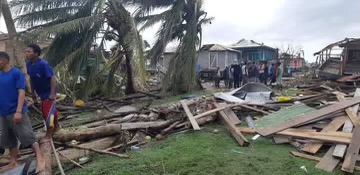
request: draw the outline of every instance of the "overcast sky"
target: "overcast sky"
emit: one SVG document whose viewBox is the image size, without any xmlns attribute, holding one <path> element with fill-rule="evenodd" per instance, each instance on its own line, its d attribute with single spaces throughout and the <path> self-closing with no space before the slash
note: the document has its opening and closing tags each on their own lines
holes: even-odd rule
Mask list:
<svg viewBox="0 0 360 175">
<path fill-rule="evenodd" d="M 205 4 L 205 9 L 209 16 L 215 17 L 213 23 L 204 27 L 203 43 L 208 44 L 215 43 L 229 45 L 234 43 L 243 38 L 256 41 L 274 47 L 280 48 L 289 44 L 304 46 L 306 60 L 311 62 L 315 60 L 313 53 L 324 47 L 328 44 L 348 37 L 360 37 L 360 0 L 250 0 L 204 0 Z M 156 29 L 154 28 L 143 32 L 143 37 L 151 43 L 155 41 L 155 35 Z M 1 19 L 0 26 L 0 31 L 6 31 L 3 21 Z"/>
</svg>

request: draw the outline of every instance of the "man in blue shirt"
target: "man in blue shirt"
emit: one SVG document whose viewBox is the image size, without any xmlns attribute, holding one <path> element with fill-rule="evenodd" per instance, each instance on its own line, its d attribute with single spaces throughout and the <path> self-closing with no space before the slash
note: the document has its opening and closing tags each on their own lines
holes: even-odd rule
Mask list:
<svg viewBox="0 0 360 175">
<path fill-rule="evenodd" d="M 41 107 L 44 120 L 48 121 L 49 114 L 56 98 L 56 79 L 53 73 L 52 69 L 46 61 L 40 58 L 41 50 L 39 46 L 35 44 L 32 44 L 27 47 L 25 52 L 27 60 L 26 63 L 28 75 L 30 76 L 31 84 L 33 92 L 33 96 L 36 102 L 36 95 L 41 99 Z M 57 110 L 54 113 L 54 123 L 50 123 L 47 127 L 47 135 L 46 133 L 47 138 L 51 138 L 55 130 L 59 129 L 58 117 Z"/>
<path fill-rule="evenodd" d="M 25 80 L 24 76 L 20 70 L 14 68 L 9 65 L 9 55 L 4 52 L 0 52 L 0 113 L 1 135 L 1 139 L 0 143 L 1 147 L 6 149 L 10 149 L 10 163 L 4 167 L 0 168 L 0 173 L 4 172 L 17 166 L 18 146 L 18 140 L 20 141 L 22 146 L 25 147 L 32 146 L 34 152 L 36 156 L 37 165 L 35 170 L 38 172 L 43 171 L 45 167 L 45 163 L 41 154 L 40 149 L 35 137 L 30 120 L 27 114 L 27 107 L 25 101 Z"/>
</svg>

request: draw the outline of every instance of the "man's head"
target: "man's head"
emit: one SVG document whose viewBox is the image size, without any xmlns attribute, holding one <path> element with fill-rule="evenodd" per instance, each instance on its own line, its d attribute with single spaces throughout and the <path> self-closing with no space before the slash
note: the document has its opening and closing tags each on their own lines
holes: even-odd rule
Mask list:
<svg viewBox="0 0 360 175">
<path fill-rule="evenodd" d="M 31 60 L 36 59 L 41 55 L 41 48 L 36 44 L 32 44 L 28 45 L 28 46 L 25 51 L 26 57 L 26 58 Z"/>
<path fill-rule="evenodd" d="M 281 64 L 281 62 L 276 63 L 278 64 L 279 67 Z"/>
<path fill-rule="evenodd" d="M 5 52 L 0 52 L 0 70 L 2 71 L 9 63 L 10 58 L 8 54 Z"/>
</svg>

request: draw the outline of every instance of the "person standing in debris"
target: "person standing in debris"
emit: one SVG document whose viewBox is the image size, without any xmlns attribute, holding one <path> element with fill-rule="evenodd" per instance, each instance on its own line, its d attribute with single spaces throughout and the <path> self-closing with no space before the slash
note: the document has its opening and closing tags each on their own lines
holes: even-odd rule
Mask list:
<svg viewBox="0 0 360 175">
<path fill-rule="evenodd" d="M 269 68 L 267 64 L 267 61 L 264 61 L 264 73 L 263 77 L 264 75 L 263 80 L 265 82 L 262 82 L 266 85 L 267 85 L 269 74 Z"/>
<path fill-rule="evenodd" d="M 229 78 L 229 83 L 228 87 L 230 90 L 233 86 L 234 80 L 234 75 L 233 77 L 234 73 L 233 75 L 234 71 L 232 64 L 229 68 L 229 74 L 228 72 Z"/>
<path fill-rule="evenodd" d="M 0 169 L 0 173 L 2 173 L 13 168 L 17 166 L 17 160 L 19 151 L 18 148 L 18 139 L 23 147 L 31 146 L 35 154 L 36 158 L 36 173 L 43 171 L 45 167 L 45 162 L 42 155 L 34 133 L 32 127 L 29 117 L 27 113 L 28 111 L 27 106 L 25 100 L 25 78 L 22 72 L 16 68 L 10 66 L 9 63 L 10 58 L 8 54 L 4 52 L 0 52 L 0 113 L 1 135 L 0 143 L 1 147 L 6 149 L 10 149 L 10 160 L 9 164 L 5 166 Z"/>
<path fill-rule="evenodd" d="M 258 70 L 256 65 L 255 62 L 252 62 L 249 67 L 248 69 L 249 81 L 250 82 L 258 82 Z"/>
<path fill-rule="evenodd" d="M 278 62 L 277 65 L 276 77 L 276 81 L 277 85 L 280 90 L 281 92 L 282 90 L 282 82 L 283 72 L 283 68 L 281 66 L 281 62 Z"/>
<path fill-rule="evenodd" d="M 241 68 L 239 64 L 234 64 L 233 68 L 234 70 L 234 88 L 239 88 L 240 86 L 241 72 Z"/>
<path fill-rule="evenodd" d="M 40 97 L 41 101 L 41 108 L 44 121 L 48 121 L 48 115 L 53 108 L 55 108 L 54 103 L 56 99 L 56 83 L 57 85 L 56 79 L 53 73 L 52 69 L 46 61 L 39 57 L 41 54 L 41 50 L 39 46 L 35 44 L 31 44 L 26 48 L 25 53 L 27 58 L 26 63 L 28 74 L 30 77 L 32 88 L 34 101 L 37 102 L 37 97 Z M 49 140 L 55 131 L 59 129 L 60 127 L 58 120 L 58 115 L 56 109 L 54 109 L 54 121 L 47 126 L 47 131 L 46 136 Z"/>
<path fill-rule="evenodd" d="M 270 85 L 271 85 L 276 82 L 276 70 L 277 66 L 273 63 L 270 70 Z"/>
<path fill-rule="evenodd" d="M 223 72 L 223 76 L 225 87 L 228 87 L 229 81 L 229 68 L 230 67 L 226 66 Z"/>
<path fill-rule="evenodd" d="M 259 75 L 259 79 L 261 83 L 264 83 L 264 77 L 265 79 L 264 74 L 265 70 L 265 66 L 264 62 L 260 62 Z"/>
<path fill-rule="evenodd" d="M 215 88 L 220 88 L 220 82 L 221 74 L 220 69 L 218 66 L 216 70 L 215 83 Z"/>
<path fill-rule="evenodd" d="M 248 73 L 248 62 L 247 64 L 246 60 L 242 66 L 242 86 L 246 84 L 247 82 L 248 84 L 248 78 L 249 80 Z"/>
</svg>

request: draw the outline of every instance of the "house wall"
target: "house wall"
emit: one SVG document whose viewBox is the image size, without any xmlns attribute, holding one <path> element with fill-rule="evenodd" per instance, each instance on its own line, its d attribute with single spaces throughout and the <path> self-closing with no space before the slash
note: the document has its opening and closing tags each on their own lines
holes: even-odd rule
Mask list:
<svg viewBox="0 0 360 175">
<path fill-rule="evenodd" d="M 236 63 L 238 63 L 238 56 L 239 54 L 235 52 L 226 51 L 214 52 L 205 51 L 201 51 L 200 53 L 199 51 L 197 63 L 198 64 L 201 66 L 201 70 L 207 70 L 211 69 L 210 66 L 210 54 L 214 54 L 217 55 L 217 63 L 215 67 L 219 67 L 221 70 L 225 69 L 226 66 Z"/>
<path fill-rule="evenodd" d="M 291 59 L 289 62 L 289 66 L 292 68 L 299 69 L 303 67 L 304 61 L 305 60 L 301 59 L 295 58 L 296 59 Z"/>
<path fill-rule="evenodd" d="M 218 67 L 222 70 L 225 69 L 226 66 L 236 63 L 238 63 L 238 60 L 239 54 L 235 52 L 224 51 L 216 52 L 202 51 L 198 53 L 197 65 L 198 64 L 199 64 L 201 70 L 209 70 L 210 62 L 210 54 L 214 54 L 217 55 L 217 62 L 216 67 Z M 169 67 L 170 61 L 174 56 L 176 54 L 172 53 L 164 53 L 163 58 L 162 60 L 159 60 L 158 65 L 161 65 L 164 69 L 165 73 Z"/>
<path fill-rule="evenodd" d="M 245 61 L 254 61 L 256 62 L 266 60 L 264 61 L 269 61 L 275 59 L 276 55 L 276 50 L 265 48 L 263 48 L 259 47 L 261 48 L 238 48 L 237 50 L 241 51 L 242 53 L 242 60 Z"/>
</svg>

